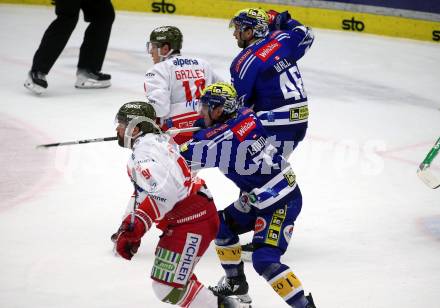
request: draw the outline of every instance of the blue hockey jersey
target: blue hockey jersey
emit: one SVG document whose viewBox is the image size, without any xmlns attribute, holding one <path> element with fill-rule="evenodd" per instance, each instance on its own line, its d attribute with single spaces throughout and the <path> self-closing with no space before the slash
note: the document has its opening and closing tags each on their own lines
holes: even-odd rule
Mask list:
<svg viewBox="0 0 440 308">
<path fill-rule="evenodd" d="M 268 136 L 262 124 L 253 111 L 247 108 L 242 108 L 237 112 L 237 116 L 225 122 L 200 131 L 193 135 L 193 139 L 180 146 L 181 153 L 191 166 L 193 170 L 201 168 L 217 167 L 242 190 L 250 194 L 251 199 L 255 200 L 253 205 L 260 210 L 281 205 L 286 199 L 295 197 L 300 193 L 296 181 L 295 175 L 289 163 L 280 155 L 275 153 L 275 148 L 267 142 Z"/>
<path fill-rule="evenodd" d="M 290 19 L 286 26 L 287 30 L 270 32 L 268 36 L 244 49 L 233 61 L 230 68 L 232 82 L 237 92 L 237 96 L 240 103 L 253 109 L 270 135 L 275 135 L 278 141 L 291 141 L 300 142 L 304 137 L 307 129 L 308 113 L 307 97 L 299 69 L 296 62 L 303 56 L 313 43 L 314 37 L 312 31 L 295 20 Z"/>
</svg>

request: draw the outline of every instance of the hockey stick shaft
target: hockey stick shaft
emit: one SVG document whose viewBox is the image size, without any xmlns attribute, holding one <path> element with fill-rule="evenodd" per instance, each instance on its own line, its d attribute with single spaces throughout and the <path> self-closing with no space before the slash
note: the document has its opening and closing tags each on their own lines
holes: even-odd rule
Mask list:
<svg viewBox="0 0 440 308">
<path fill-rule="evenodd" d="M 54 143 L 38 145 L 37 148 L 44 148 L 60 146 L 68 145 L 81 144 L 92 143 L 96 142 L 113 141 L 117 140 L 117 139 L 116 135 L 115 137 L 111 137 L 97 138 L 80 140 L 64 142 Z"/>
<path fill-rule="evenodd" d="M 167 133 L 165 134 L 173 135 L 181 133 L 190 132 L 195 132 L 200 130 L 202 128 L 198 127 L 187 127 L 189 128 L 175 129 L 172 128 L 164 132 Z"/>
<path fill-rule="evenodd" d="M 434 145 L 428 153 L 422 163 L 422 165 L 429 166 L 437 155 L 440 149 L 440 137 L 439 137 Z"/>
<path fill-rule="evenodd" d="M 37 148 L 44 148 L 62 146 L 68 145 L 83 144 L 98 142 L 110 141 L 114 141 L 118 139 L 115 135 L 114 137 L 111 137 L 97 138 L 80 140 L 64 142 L 46 144 L 38 145 Z M 194 132 L 200 130 L 200 127 L 190 127 L 188 128 L 176 129 L 172 129 L 165 131 L 166 134 L 173 135 L 181 133 L 190 132 Z"/>
<path fill-rule="evenodd" d="M 136 175 L 135 170 L 132 170 L 132 177 L 133 175 L 132 181 L 134 189 L 134 201 L 133 208 L 130 214 L 130 220 L 129 231 L 133 231 L 134 227 L 135 219 L 135 212 L 137 208 L 138 196 L 138 191 L 136 181 Z"/>
</svg>

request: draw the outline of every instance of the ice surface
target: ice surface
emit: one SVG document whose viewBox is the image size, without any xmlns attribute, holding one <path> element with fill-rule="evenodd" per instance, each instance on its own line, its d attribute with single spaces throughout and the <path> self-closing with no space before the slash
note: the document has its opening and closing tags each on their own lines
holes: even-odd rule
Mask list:
<svg viewBox="0 0 440 308">
<path fill-rule="evenodd" d="M 22 87 L 34 53 L 45 30 L 54 17 L 53 8 L 0 5 L 0 134 L 2 142 L 0 156 L 0 307 L 78 308 L 145 307 L 170 307 L 156 299 L 151 289 L 149 276 L 159 232 L 153 231 L 144 237 L 140 253 L 130 262 L 114 256 L 109 238 L 118 226 L 132 187 L 125 174 L 125 165 L 129 152 L 110 142 L 36 151 L 36 144 L 109 136 L 114 135 L 113 118 L 119 106 L 128 101 L 143 98 L 143 74 L 153 64 L 145 52 L 146 37 L 157 25 L 177 25 L 184 34 L 184 54 L 207 58 L 221 75 L 228 79 L 229 64 L 238 51 L 226 20 L 118 12 L 114 26 L 103 71 L 112 73 L 113 87 L 101 90 L 79 90 L 74 88 L 77 55 L 86 24 L 81 20 L 63 53 L 48 76 L 48 92 L 38 98 Z M 291 158 L 304 198 L 303 210 L 295 226 L 294 237 L 283 259 L 300 278 L 306 291 L 312 291 L 318 307 L 331 308 L 440 307 L 440 190 L 430 190 L 415 176 L 417 167 L 440 134 L 440 100 L 438 96 L 440 76 L 440 48 L 438 44 L 316 29 L 316 42 L 299 64 L 310 101 L 310 126 L 307 137 Z M 255 307 L 283 307 L 283 302 L 254 271 L 251 264 L 245 264 Z M 214 169 L 203 172 L 220 209 L 236 199 L 237 189 Z M 223 273 L 212 248 L 197 266 L 196 272 L 201 282 L 214 285 Z M 433 171 L 440 172 L 437 162 Z"/>
</svg>

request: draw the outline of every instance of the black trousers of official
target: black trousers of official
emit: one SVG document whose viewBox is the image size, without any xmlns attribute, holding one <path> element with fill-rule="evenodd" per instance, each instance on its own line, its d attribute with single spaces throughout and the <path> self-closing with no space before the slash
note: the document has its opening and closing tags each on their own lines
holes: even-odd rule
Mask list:
<svg viewBox="0 0 440 308">
<path fill-rule="evenodd" d="M 113 22 L 115 17 L 115 12 L 111 0 L 55 0 L 55 11 L 57 18 L 50 25 L 44 34 L 39 47 L 36 52 L 33 59 L 32 70 L 39 71 L 47 75 L 57 59 L 65 47 L 78 21 L 80 10 L 83 11 L 85 21 L 90 23 L 85 32 L 83 42 L 80 48 L 79 58 L 77 68 L 86 69 L 99 72 L 102 67 L 106 52 Z"/>
</svg>

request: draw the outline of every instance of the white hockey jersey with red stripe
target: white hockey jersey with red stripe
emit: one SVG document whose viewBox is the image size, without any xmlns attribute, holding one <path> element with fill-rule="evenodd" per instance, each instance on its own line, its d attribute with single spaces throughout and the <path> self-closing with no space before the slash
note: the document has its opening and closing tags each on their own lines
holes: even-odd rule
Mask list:
<svg viewBox="0 0 440 308">
<path fill-rule="evenodd" d="M 186 57 L 179 55 L 175 55 L 168 59 L 154 65 L 145 75 L 144 89 L 146 97 L 150 100 L 155 109 L 158 118 L 160 118 L 161 124 L 165 130 L 172 127 L 179 128 L 183 128 L 192 127 L 193 122 L 198 118 L 195 103 L 205 86 L 220 81 L 220 77 L 214 73 L 209 63 L 202 59 L 194 57 Z"/>
<path fill-rule="evenodd" d="M 173 210 L 176 204 L 192 194 L 202 190 L 205 195 L 209 195 L 208 190 L 204 186 L 203 180 L 193 176 L 183 157 L 171 146 L 167 135 L 147 134 L 136 139 L 133 146 L 133 152 L 128 162 L 127 167 L 128 175 L 135 184 L 136 191 L 132 198 L 136 206 L 143 203 L 142 207 L 153 222 L 159 223 L 164 217 L 168 213 Z M 194 214 L 186 210 L 185 215 Z"/>
</svg>

